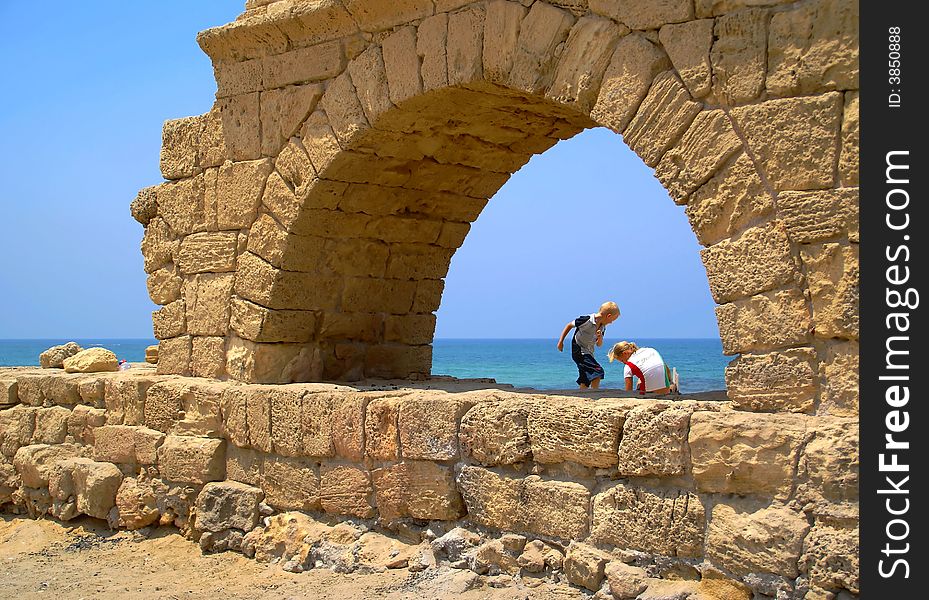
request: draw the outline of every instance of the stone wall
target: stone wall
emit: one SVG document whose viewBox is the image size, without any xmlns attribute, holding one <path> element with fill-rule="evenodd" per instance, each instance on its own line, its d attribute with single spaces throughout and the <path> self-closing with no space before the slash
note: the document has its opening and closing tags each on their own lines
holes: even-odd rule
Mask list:
<svg viewBox="0 0 929 600">
<path fill-rule="evenodd" d="M 759 414 L 736 410 L 727 402 L 600 397 L 596 400 L 491 389 L 448 392 L 438 382 L 407 387 L 384 385 L 364 388 L 325 384 L 259 385 L 155 374 L 151 368 L 136 367 L 126 372 L 69 375 L 57 369 L 0 369 L 0 506 L 37 517 L 49 514 L 66 521 L 82 514 L 108 520 L 112 526 L 135 529 L 154 524 L 174 524 L 206 548 L 247 550 L 276 526 L 274 513 L 284 515 L 281 528 L 308 517 L 292 517 L 294 511 L 321 519 L 362 520 L 385 527 L 460 526 L 498 539 L 482 550 L 485 559 L 513 533 L 535 551 L 556 548 L 575 563 L 568 580 L 596 591 L 610 572 L 610 584 L 644 577 L 724 582 L 737 592 L 723 598 L 831 598 L 838 590 L 858 594 L 858 443 L 856 419 L 798 414 Z"/>
<path fill-rule="evenodd" d="M 151 298 L 163 307 L 153 315 L 155 337 L 161 340 L 159 372 L 271 383 L 387 377 L 416 378 L 429 375 L 435 318 L 451 258 L 487 201 L 531 157 L 591 126 L 605 126 L 622 135 L 686 212 L 700 244 L 726 354 L 739 355 L 726 372 L 730 396 L 743 410 L 857 416 L 858 302 L 858 3 L 848 0 L 801 1 L 669 0 L 664 2 L 455 0 L 308 2 L 251 0 L 235 22 L 202 32 L 197 40 L 213 62 L 219 92 L 211 112 L 165 123 L 161 164 L 166 183 L 140 191 L 132 213 L 146 227 L 142 246 Z"/>
</svg>

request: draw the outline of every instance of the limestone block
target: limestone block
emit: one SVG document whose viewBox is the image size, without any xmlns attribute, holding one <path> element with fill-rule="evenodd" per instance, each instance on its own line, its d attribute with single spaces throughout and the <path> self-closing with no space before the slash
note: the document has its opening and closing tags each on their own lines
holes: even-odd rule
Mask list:
<svg viewBox="0 0 929 600">
<path fill-rule="evenodd" d="M 84 405 L 77 405 L 71 412 L 68 418 L 68 435 L 78 443 L 89 445 L 94 445 L 94 433 L 95 429 L 105 424 L 106 420 L 106 410 L 94 408 Z"/>
<path fill-rule="evenodd" d="M 720 571 L 708 565 L 701 569 L 701 577 L 698 588 L 698 595 L 704 595 L 713 598 L 725 598 L 733 600 L 752 600 L 755 594 L 751 587 L 740 581 L 729 577 Z"/>
<path fill-rule="evenodd" d="M 448 17 L 446 54 L 447 60 L 447 76 L 449 85 L 461 85 L 482 79 L 482 63 L 483 31 L 485 19 L 485 10 L 479 5 L 464 10 L 452 13 Z"/>
<path fill-rule="evenodd" d="M 262 483 L 262 474 L 264 467 L 265 454 L 251 449 L 241 448 L 234 445 L 227 445 L 226 458 L 226 475 L 227 479 L 259 487 Z"/>
<path fill-rule="evenodd" d="M 515 52 L 513 56 L 508 82 L 509 86 L 532 94 L 539 94 L 549 87 L 553 80 L 557 63 L 556 48 L 566 40 L 575 21 L 574 17 L 568 12 L 546 3 L 534 3 L 521 23 Z"/>
<path fill-rule="evenodd" d="M 799 348 L 763 354 L 744 354 L 732 361 L 725 369 L 727 396 L 736 409 L 760 412 L 795 412 L 812 413 L 817 390 L 816 381 L 817 368 L 815 351 L 810 348 Z"/>
<path fill-rule="evenodd" d="M 191 337 L 186 335 L 164 340 L 160 340 L 158 353 L 159 359 L 157 366 L 157 373 L 160 375 L 167 374 L 186 375 L 190 374 L 191 342 Z"/>
<path fill-rule="evenodd" d="M 36 412 L 35 421 L 35 427 L 32 442 L 38 444 L 59 444 L 64 443 L 68 433 L 68 420 L 71 414 L 71 410 L 58 406 L 47 408 L 41 408 Z"/>
<path fill-rule="evenodd" d="M 801 246 L 801 258 L 804 264 L 813 307 L 813 319 L 817 338 L 846 338 L 857 339 L 859 334 L 859 302 L 860 292 L 859 255 L 858 244 L 842 244 L 829 243 Z"/>
<path fill-rule="evenodd" d="M 327 72 L 325 78 L 337 75 L 344 67 L 344 59 L 338 42 L 330 42 L 313 47 L 300 48 L 276 57 L 267 57 L 263 62 L 264 74 L 274 79 L 272 87 L 287 86 L 265 91 L 260 94 L 261 148 L 264 155 L 276 156 L 283 146 L 298 130 L 303 121 L 315 108 L 324 90 L 322 84 L 287 85 L 318 78 L 306 71 L 322 66 Z"/>
<path fill-rule="evenodd" d="M 300 133 L 304 149 L 316 173 L 324 171 L 341 152 L 340 143 L 333 130 L 326 112 L 316 109 L 305 121 Z M 306 188 L 302 192 L 306 194 Z M 362 111 L 359 105 L 358 110 Z M 363 111 L 360 116 L 363 118 Z"/>
<path fill-rule="evenodd" d="M 590 504 L 590 491 L 579 483 L 558 481 L 544 481 L 537 476 L 531 476 L 526 478 L 523 496 L 524 502 L 518 522 L 527 532 L 566 539 L 580 539 L 585 538 L 589 530 L 588 512 Z"/>
<path fill-rule="evenodd" d="M 378 31 L 388 29 L 393 26 L 433 15 L 434 7 L 432 0 L 397 0 L 387 5 L 367 2 L 363 0 L 345 0 L 344 5 L 362 31 Z"/>
<path fill-rule="evenodd" d="M 210 111 L 201 116 L 203 127 L 200 133 L 198 156 L 200 167 L 205 168 L 220 166 L 226 157 L 226 147 L 221 114 L 215 103 Z M 214 74 L 219 72 L 214 70 Z"/>
<path fill-rule="evenodd" d="M 722 241 L 701 251 L 701 257 L 708 276 L 710 288 L 715 302 L 722 304 L 787 285 L 800 286 L 801 275 L 788 234 L 787 228 L 783 222 L 775 221 L 745 231 L 737 238 Z"/>
<path fill-rule="evenodd" d="M 207 483 L 197 497 L 196 504 L 196 529 L 208 532 L 219 532 L 226 529 L 236 529 L 246 532 L 251 531 L 258 523 L 260 517 L 258 507 L 265 495 L 261 489 L 232 481 Z"/>
<path fill-rule="evenodd" d="M 658 28 L 667 23 L 674 23 L 692 20 L 694 16 L 694 9 L 691 2 L 684 0 L 662 0 L 646 3 L 641 3 L 634 0 L 589 0 L 589 6 L 591 11 L 618 21 L 633 29 L 645 30 Z"/>
<path fill-rule="evenodd" d="M 69 408 L 74 405 L 81 403 L 80 388 L 81 383 L 89 378 L 94 379 L 93 375 L 55 373 L 44 382 L 44 389 L 45 403 L 50 402 L 60 406 L 64 406 Z"/>
<path fill-rule="evenodd" d="M 236 275 L 231 273 L 202 273 L 187 278 L 184 283 L 183 292 L 186 312 L 187 332 L 192 335 L 215 336 L 223 336 L 228 332 L 230 298 L 234 284 Z"/>
<path fill-rule="evenodd" d="M 196 377 L 202 377 L 218 379 L 225 374 L 225 337 L 192 337 L 191 374 Z"/>
<path fill-rule="evenodd" d="M 153 384 L 142 397 L 144 404 L 144 424 L 150 428 L 167 433 L 182 419 L 183 403 L 182 397 L 185 391 L 186 384 L 182 382 L 164 381 Z"/>
<path fill-rule="evenodd" d="M 340 403 L 335 406 L 332 421 L 333 444 L 337 456 L 351 461 L 359 461 L 365 456 L 365 419 L 369 397 L 361 394 L 353 394 L 342 398 Z"/>
<path fill-rule="evenodd" d="M 178 275 L 177 269 L 173 263 L 166 267 L 156 270 L 147 277 L 146 283 L 149 296 L 154 303 L 160 305 L 166 305 L 180 298 L 180 294 L 183 281 Z"/>
<path fill-rule="evenodd" d="M 145 273 L 151 273 L 171 263 L 178 247 L 179 243 L 166 221 L 160 217 L 154 217 L 145 229 L 140 248 L 143 256 Z"/>
<path fill-rule="evenodd" d="M 261 239 L 254 242 L 249 242 L 250 247 L 256 243 L 258 248 L 268 247 L 267 252 L 272 252 L 274 248 L 287 240 L 288 230 L 293 228 L 294 223 L 301 217 L 301 202 L 287 184 L 279 173 L 273 172 L 268 178 L 261 199 L 261 203 L 277 221 L 281 223 L 282 227 L 281 233 L 275 238 Z M 262 238 L 273 232 L 266 223 Z M 263 215 L 255 225 L 272 217 Z M 278 260 L 283 257 L 283 252 Z"/>
<path fill-rule="evenodd" d="M 72 444 L 59 444 L 55 445 L 37 444 L 35 445 L 24 445 L 16 450 L 15 455 L 7 455 L 12 457 L 12 464 L 22 480 L 22 485 L 31 488 L 42 488 L 48 486 L 50 475 L 56 464 L 66 459 L 81 456 L 81 450 L 79 446 Z"/>
<path fill-rule="evenodd" d="M 157 213 L 157 201 L 156 194 L 157 186 L 149 186 L 140 190 L 137 194 L 136 198 L 130 203 L 130 212 L 135 220 L 144 226 L 142 227 L 147 227 L 152 219 L 156 217 Z"/>
<path fill-rule="evenodd" d="M 157 451 L 159 468 L 163 477 L 172 481 L 196 484 L 202 484 L 212 481 L 222 481 L 225 477 L 225 440 L 168 435 Z"/>
<path fill-rule="evenodd" d="M 342 306 L 346 309 L 359 312 L 369 313 L 384 312 L 390 314 L 406 314 L 410 311 L 417 288 L 416 282 L 391 279 L 348 278 L 345 282 L 342 298 Z"/>
<path fill-rule="evenodd" d="M 156 194 L 159 217 L 150 222 L 149 229 L 160 217 L 168 227 L 173 236 L 183 236 L 204 229 L 206 225 L 206 219 L 204 213 L 204 175 L 201 175 L 159 185 Z M 144 241 L 143 243 L 143 254 L 145 254 Z M 159 263 L 155 268 L 163 265 Z"/>
<path fill-rule="evenodd" d="M 40 366 L 43 368 L 63 368 L 63 360 L 70 357 L 85 349 L 73 341 L 62 345 L 51 347 L 41 353 L 39 357 Z"/>
<path fill-rule="evenodd" d="M 118 362 L 114 353 L 106 348 L 98 347 L 92 347 L 67 358 L 63 362 L 64 370 L 68 373 L 90 373 L 97 372 L 114 371 L 118 370 Z"/>
<path fill-rule="evenodd" d="M 231 378 L 248 383 L 286 383 L 318 380 L 322 375 L 322 362 L 319 348 L 313 344 L 265 343 L 256 343 L 231 336 L 227 339 L 226 370 Z"/>
<path fill-rule="evenodd" d="M 742 131 L 746 142 L 775 191 L 833 188 L 836 156 L 842 113 L 842 93 L 832 92 L 820 96 L 771 100 L 757 104 L 732 109 L 730 113 Z"/>
<path fill-rule="evenodd" d="M 561 570 L 563 564 L 564 556 L 562 552 L 554 546 L 539 540 L 531 540 L 525 544 L 524 548 L 517 560 L 517 564 L 528 573 L 541 573 L 547 568 L 553 570 Z"/>
<path fill-rule="evenodd" d="M 258 58 L 248 60 L 223 62 L 218 68 L 214 68 L 214 74 L 217 85 L 217 98 L 224 98 L 257 91 L 262 88 L 262 66 L 263 60 Z"/>
<path fill-rule="evenodd" d="M 259 99 L 259 92 L 252 92 L 219 99 L 217 104 L 220 112 L 227 157 L 235 161 L 241 161 L 257 159 L 261 156 Z"/>
<path fill-rule="evenodd" d="M 708 246 L 732 235 L 754 221 L 765 217 L 773 211 L 773 199 L 765 189 L 748 155 L 740 152 L 739 157 L 720 171 L 690 196 L 686 211 L 692 227 L 701 244 Z"/>
<path fill-rule="evenodd" d="M 269 388 L 268 393 L 270 404 L 271 436 L 272 450 L 277 454 L 284 456 L 299 456 L 303 454 L 302 424 L 302 390 Z"/>
<path fill-rule="evenodd" d="M 386 216 L 370 221 L 365 228 L 365 234 L 388 243 L 421 243 L 432 244 L 436 242 L 442 227 L 442 222 L 433 220 L 410 218 L 395 216 Z"/>
<path fill-rule="evenodd" d="M 303 396 L 300 420 L 301 425 L 300 434 L 302 441 L 301 455 L 316 457 L 334 457 L 335 449 L 333 439 L 333 422 L 335 410 L 342 400 L 341 395 L 323 392 L 321 393 L 309 393 Z"/>
<path fill-rule="evenodd" d="M 717 100 L 724 105 L 736 105 L 745 103 L 756 99 L 764 89 L 766 64 L 766 24 L 769 14 L 767 10 L 754 8 L 724 15 L 715 20 L 714 41 L 710 54 L 714 78 L 713 93 Z"/>
<path fill-rule="evenodd" d="M 434 312 L 439 306 L 444 288 L 444 280 L 440 279 L 436 280 L 421 280 L 416 283 L 411 311 L 415 313 L 421 313 Z"/>
<path fill-rule="evenodd" d="M 604 568 L 611 558 L 609 554 L 585 544 L 572 541 L 568 547 L 564 562 L 564 572 L 569 582 L 592 591 L 598 591 L 604 578 Z"/>
<path fill-rule="evenodd" d="M 350 239 L 346 240 L 328 240 L 324 250 L 316 254 L 319 260 L 317 267 L 322 271 L 334 275 L 370 277 L 383 277 L 386 273 L 390 247 L 382 241 L 366 239 Z M 402 225 L 394 220 L 393 225 Z M 395 236 L 403 230 L 395 231 Z M 299 251 L 295 249 L 291 253 Z"/>
<path fill-rule="evenodd" d="M 297 271 L 310 272 L 316 270 L 323 256 L 326 243 L 326 239 L 315 236 L 305 236 L 289 233 L 269 215 L 265 214 L 258 218 L 249 231 L 248 251 L 262 258 L 273 266 L 289 271 Z M 270 181 L 279 181 L 278 175 L 273 175 Z"/>
<path fill-rule="evenodd" d="M 597 99 L 602 77 L 611 59 L 613 52 L 620 37 L 628 32 L 610 20 L 594 16 L 586 16 L 579 19 L 571 30 L 557 67 L 552 85 L 546 92 L 546 96 L 562 104 L 574 105 L 586 114 L 589 113 Z"/>
<path fill-rule="evenodd" d="M 658 164 L 664 153 L 680 139 L 701 109 L 700 104 L 692 101 L 685 87 L 673 71 L 666 71 L 654 78 L 651 87 L 639 106 L 637 111 L 623 132 L 623 138 L 626 143 L 647 165 L 654 167 Z"/>
<path fill-rule="evenodd" d="M 483 70 L 484 78 L 488 81 L 498 83 L 505 83 L 511 70 L 516 52 L 521 22 L 527 13 L 527 9 L 519 3 L 506 0 L 492 0 L 486 4 L 486 12 L 483 36 Z M 423 62 L 423 79 L 426 80 L 426 63 Z M 423 29 L 421 25 L 420 30 L 421 40 L 423 35 Z"/>
<path fill-rule="evenodd" d="M 333 465 L 323 464 L 320 468 L 320 495 L 321 505 L 324 511 L 333 514 L 354 516 L 360 518 L 372 518 L 376 513 L 373 503 L 373 489 L 369 473 L 363 469 L 352 465 Z"/>
<path fill-rule="evenodd" d="M 124 464 L 136 464 L 151 465 L 157 463 L 157 449 L 163 442 L 165 437 L 164 433 L 145 427 L 118 425 L 105 425 L 94 429 L 94 449 L 93 460 Z"/>
<path fill-rule="evenodd" d="M 645 591 L 647 587 L 645 580 L 647 577 L 647 573 L 644 569 L 626 564 L 617 560 L 608 563 L 604 570 L 604 574 L 613 597 L 619 599 L 635 598 Z"/>
<path fill-rule="evenodd" d="M 859 186 L 859 155 L 860 151 L 859 134 L 860 121 L 859 116 L 859 91 L 845 92 L 845 100 L 842 130 L 842 143 L 839 161 L 839 173 L 841 184 L 845 186 Z"/>
<path fill-rule="evenodd" d="M 373 470 L 372 475 L 377 507 L 381 518 L 389 520 L 405 517 L 430 520 L 456 520 L 465 513 L 461 497 L 456 489 L 454 472 L 451 468 L 427 461 L 405 461 L 393 465 Z"/>
<path fill-rule="evenodd" d="M 569 461 L 592 467 L 609 467 L 616 464 L 619 438 L 628 405 L 621 402 L 607 401 L 594 404 L 582 401 L 559 401 L 547 399 L 533 403 L 528 414 L 527 425 L 530 444 L 534 460 L 541 463 L 557 463 Z"/>
<path fill-rule="evenodd" d="M 448 272 L 453 250 L 426 244 L 389 244 L 389 250 L 390 254 L 385 273 L 387 277 L 404 280 L 438 279 L 444 277 Z"/>
<path fill-rule="evenodd" d="M 676 70 L 693 98 L 702 98 L 711 92 L 712 78 L 710 52 L 713 40 L 713 19 L 701 19 L 682 23 L 663 25 L 659 33 L 659 39 Z"/>
<path fill-rule="evenodd" d="M 500 530 L 512 530 L 514 523 L 521 523 L 523 499 L 525 484 L 524 480 L 511 478 L 480 467 L 464 466 L 456 479 L 470 519 L 479 524 Z"/>
<path fill-rule="evenodd" d="M 399 378 L 403 379 L 428 377 L 432 362 L 432 347 L 427 345 L 414 346 L 383 344 L 365 348 L 364 367 L 365 376 L 377 378 Z"/>
<path fill-rule="evenodd" d="M 195 175 L 198 171 L 199 162 L 198 157 L 199 138 L 202 127 L 202 121 L 197 117 L 188 117 L 179 119 L 165 121 L 162 131 L 162 142 L 160 158 L 161 172 L 165 179 L 174 180 Z"/>
<path fill-rule="evenodd" d="M 531 451 L 527 426 L 529 405 L 522 401 L 510 401 L 494 402 L 479 402 L 462 417 L 460 426 L 459 439 L 463 454 L 482 464 L 491 466 L 524 462 L 531 457 Z"/>
<path fill-rule="evenodd" d="M 860 554 L 859 547 L 859 528 L 849 529 L 839 528 L 817 523 L 803 542 L 803 553 L 800 558 L 801 572 L 807 573 L 812 585 L 828 589 L 843 589 L 855 594 L 859 593 Z"/>
<path fill-rule="evenodd" d="M 442 247 L 456 249 L 460 247 L 463 243 L 465 238 L 470 230 L 470 223 L 444 222 L 439 237 L 435 243 Z"/>
<path fill-rule="evenodd" d="M 400 442 L 398 420 L 401 402 L 400 398 L 377 398 L 368 402 L 366 416 L 364 422 L 366 455 L 370 458 L 378 460 L 395 460 L 399 458 L 399 446 Z"/>
<path fill-rule="evenodd" d="M 798 453 L 807 436 L 806 420 L 800 415 L 695 412 L 692 416 L 689 437 L 693 475 L 699 490 L 714 493 L 754 494 L 767 496 L 786 497 L 792 488 Z"/>
<path fill-rule="evenodd" d="M 357 341 L 376 342 L 381 340 L 383 328 L 383 316 L 376 314 L 345 312 L 326 312 L 321 314 L 318 338 L 322 340 L 334 340 L 349 339 Z"/>
<path fill-rule="evenodd" d="M 269 159 L 241 162 L 227 162 L 220 166 L 216 176 L 216 227 L 221 230 L 237 230 L 247 227 L 254 221 L 264 185 L 272 169 L 272 164 Z"/>
<path fill-rule="evenodd" d="M 792 0 L 764 0 L 760 3 L 755 0 L 695 0 L 696 17 L 702 18 L 720 15 L 759 5 L 773 6 L 790 3 Z"/>
<path fill-rule="evenodd" d="M 114 464 L 106 462 L 97 462 L 84 458 L 74 458 L 67 461 L 72 470 L 72 477 L 78 512 L 100 519 L 106 519 L 110 511 L 115 505 L 117 492 L 123 479 L 122 473 Z"/>
<path fill-rule="evenodd" d="M 78 390 L 81 403 L 100 408 L 105 406 L 104 398 L 105 388 L 105 376 L 91 376 L 90 378 L 84 379 L 78 383 Z"/>
<path fill-rule="evenodd" d="M 393 102 L 397 103 L 410 96 L 406 95 L 406 91 L 413 89 L 419 89 L 425 91 L 441 88 L 447 86 L 447 63 L 446 50 L 448 15 L 444 13 L 440 13 L 423 20 L 416 31 L 415 50 L 419 63 L 417 67 L 420 75 L 421 85 L 408 81 L 413 86 L 405 85 L 400 85 L 400 92 L 392 92 L 398 98 Z M 391 58 L 386 56 L 389 52 L 396 54 L 394 48 L 387 50 L 388 46 L 398 45 L 400 41 L 396 40 L 389 42 L 385 41 L 385 56 L 388 61 L 388 69 L 395 68 L 390 65 Z M 404 59 L 398 62 L 404 64 L 408 57 L 404 54 Z M 408 76 L 397 78 L 398 82 Z M 394 78 L 388 70 L 389 78 Z"/>
<path fill-rule="evenodd" d="M 429 161 L 425 161 L 417 164 L 411 173 L 409 181 L 404 182 L 405 187 L 418 190 L 460 193 L 467 196 L 478 198 L 490 198 L 505 184 L 509 177 L 510 173 L 495 173 L 458 165 L 441 164 Z M 384 168 L 400 168 L 389 164 Z M 489 136 L 484 137 L 489 141 L 494 142 Z M 488 131 L 492 131 L 492 126 L 488 126 Z"/>
<path fill-rule="evenodd" d="M 612 544 L 621 547 L 670 556 L 697 558 L 703 556 L 703 540 L 706 518 L 703 503 L 697 494 L 684 491 L 666 490 L 655 490 L 618 483 L 593 496 L 592 520 L 590 542 L 597 545 Z"/>
<path fill-rule="evenodd" d="M 14 379 L 0 379 L 0 409 L 4 409 L 19 403 L 18 392 L 18 382 Z"/>
<path fill-rule="evenodd" d="M 313 184 L 317 175 L 316 170 L 300 139 L 295 136 L 281 141 L 286 143 L 274 161 L 274 165 L 277 172 L 288 186 L 293 189 L 296 196 L 302 198 L 306 196 L 308 188 Z M 296 123 L 296 127 L 302 123 Z"/>
<path fill-rule="evenodd" d="M 338 278 L 280 270 L 275 268 L 252 253 L 245 253 L 239 258 L 238 269 L 236 273 L 234 289 L 237 295 L 271 309 L 322 310 L 334 307 L 337 299 L 331 291 L 337 287 Z"/>
<path fill-rule="evenodd" d="M 442 461 L 455 459 L 459 456 L 458 437 L 458 428 L 463 416 L 473 405 L 472 401 L 455 398 L 454 396 L 441 395 L 439 396 L 416 396 L 402 399 L 399 409 L 398 424 L 401 454 L 404 458 Z"/>
<path fill-rule="evenodd" d="M 778 194 L 778 215 L 786 224 L 791 238 L 800 243 L 807 243 L 845 236 L 854 241 L 858 240 L 859 230 L 859 213 L 858 209 L 859 195 L 858 188 L 841 188 L 839 189 L 803 192 L 785 191 Z"/>
<path fill-rule="evenodd" d="M 859 9 L 857 4 L 832 0 L 820 0 L 772 14 L 768 42 L 767 87 L 770 93 L 780 95 L 800 95 L 835 89 L 857 89 L 859 85 Z"/>
<path fill-rule="evenodd" d="M 618 133 L 622 133 L 632 119 L 649 90 L 656 76 L 670 67 L 670 61 L 660 48 L 640 34 L 631 34 L 622 38 L 618 43 L 602 79 L 598 97 L 591 113 L 591 118 Z"/>
<path fill-rule="evenodd" d="M 795 288 L 761 293 L 752 297 L 716 307 L 716 313 L 725 354 L 756 352 L 787 346 L 804 344 L 809 341 L 813 326 L 806 300 L 801 292 Z"/>
<path fill-rule="evenodd" d="M 794 579 L 798 574 L 797 561 L 801 553 L 804 538 L 809 530 L 809 524 L 802 514 L 784 507 L 774 506 L 754 511 L 747 511 L 725 504 L 718 504 L 713 508 L 707 534 L 707 558 L 714 563 L 740 575 L 754 572 L 771 573 Z"/>
<path fill-rule="evenodd" d="M 25 374 L 18 377 L 16 386 L 18 402 L 26 405 L 39 407 L 44 405 L 46 398 L 46 392 L 48 388 L 48 383 L 51 379 L 50 376 L 46 376 L 37 374 Z"/>
<path fill-rule="evenodd" d="M 205 382 L 201 380 L 188 380 L 186 381 L 167 381 L 150 389 L 146 402 L 146 409 L 157 410 L 157 416 L 153 414 L 151 420 L 157 429 L 176 435 L 219 437 L 222 430 L 220 407 L 222 394 L 226 387 L 224 384 Z M 149 420 L 148 412 L 145 419 Z"/>
<path fill-rule="evenodd" d="M 473 550 L 469 560 L 471 570 L 479 574 L 504 574 L 516 575 L 520 570 L 516 557 L 513 552 L 508 551 L 500 539 L 495 539 L 484 543 Z"/>
<path fill-rule="evenodd" d="M 394 107 L 390 99 L 388 82 L 382 52 L 379 46 L 371 45 L 348 65 L 348 70 L 360 104 L 369 123 L 375 123 L 382 114 Z"/>
<path fill-rule="evenodd" d="M 134 530 L 148 526 L 158 521 L 160 514 L 157 508 L 157 503 L 152 486 L 141 482 L 135 478 L 124 478 L 116 493 L 115 502 L 118 515 L 116 525 L 119 527 Z"/>
<path fill-rule="evenodd" d="M 245 417 L 247 425 L 247 438 L 249 447 L 266 452 L 272 452 L 270 413 L 270 400 L 267 388 L 258 386 L 250 386 L 243 392 L 245 399 Z"/>
<path fill-rule="evenodd" d="M 814 501 L 825 500 L 834 502 L 857 501 L 859 497 L 859 471 L 860 467 L 859 448 L 860 444 L 858 431 L 852 420 L 819 418 L 814 426 L 814 435 L 804 448 L 798 467 L 799 478 L 806 481 L 801 486 L 804 492 Z"/>
<path fill-rule="evenodd" d="M 622 476 L 641 476 L 645 475 L 668 476 L 684 474 L 687 461 L 687 439 L 690 416 L 694 408 L 652 404 L 633 409 L 626 415 L 618 451 L 618 473 Z"/>
<path fill-rule="evenodd" d="M 721 166 L 742 149 L 742 144 L 732 127 L 728 118 L 722 110 L 700 112 L 678 143 L 666 152 L 656 167 L 655 174 L 678 204 L 684 204 L 688 196 L 712 177 Z"/>
<path fill-rule="evenodd" d="M 382 41 L 382 53 L 388 82 L 389 98 L 393 104 L 398 105 L 404 100 L 422 93 L 423 89 L 423 83 L 419 75 L 420 64 L 416 49 L 417 37 L 417 29 L 413 26 L 408 26 L 395 31 Z"/>
<path fill-rule="evenodd" d="M 153 332 L 156 339 L 168 339 L 182 335 L 187 332 L 186 323 L 186 310 L 184 300 L 179 299 L 164 306 L 157 311 L 153 311 L 152 316 Z"/>
<path fill-rule="evenodd" d="M 248 446 L 248 435 L 246 417 L 247 411 L 246 404 L 248 395 L 255 392 L 253 386 L 234 386 L 225 389 L 220 398 L 220 412 L 222 423 L 221 435 L 235 447 L 243 448 Z"/>
<path fill-rule="evenodd" d="M 829 341 L 821 355 L 824 380 L 821 400 L 817 413 L 839 416 L 857 416 L 859 412 L 859 345 L 857 341 L 837 341 Z"/>
</svg>

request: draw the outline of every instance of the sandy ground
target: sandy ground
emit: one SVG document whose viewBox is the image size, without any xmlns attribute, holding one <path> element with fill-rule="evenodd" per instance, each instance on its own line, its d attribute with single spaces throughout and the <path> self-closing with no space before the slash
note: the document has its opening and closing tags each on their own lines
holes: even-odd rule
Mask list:
<svg viewBox="0 0 929 600">
<path fill-rule="evenodd" d="M 99 598 L 125 598 L 218 599 L 222 600 L 311 598 L 337 600 L 379 598 L 412 599 L 566 600 L 586 596 L 580 590 L 564 585 L 546 584 L 530 587 L 522 582 L 515 582 L 504 588 L 491 587 L 488 580 L 465 570 L 444 569 L 411 573 L 405 569 L 366 574 L 338 574 L 326 569 L 315 569 L 299 574 L 284 572 L 279 566 L 261 564 L 235 553 L 202 554 L 197 544 L 183 538 L 172 528 L 158 528 L 147 533 L 109 530 L 101 521 L 85 518 L 64 524 L 51 520 L 34 520 L 5 514 L 0 516 L 0 598 L 69 600 Z"/>
</svg>

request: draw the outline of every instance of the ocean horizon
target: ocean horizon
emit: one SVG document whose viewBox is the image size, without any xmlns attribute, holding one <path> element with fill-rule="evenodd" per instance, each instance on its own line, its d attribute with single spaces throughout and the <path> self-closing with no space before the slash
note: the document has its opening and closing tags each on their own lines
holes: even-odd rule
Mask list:
<svg viewBox="0 0 929 600">
<path fill-rule="evenodd" d="M 558 352 L 555 338 L 436 338 L 433 343 L 432 375 L 449 376 L 461 379 L 490 378 L 498 383 L 541 390 L 559 390 L 576 388 L 577 371 L 570 354 L 569 339 L 564 352 Z M 725 367 L 733 357 L 724 356 L 719 338 L 633 338 L 640 347 L 648 346 L 657 349 L 667 363 L 679 372 L 682 393 L 692 393 L 725 390 Z M 0 367 L 19 366 L 39 366 L 39 353 L 50 347 L 73 341 L 85 348 L 100 346 L 110 349 L 120 358 L 132 362 L 144 362 L 146 347 L 158 343 L 154 338 L 36 338 L 32 339 L 0 339 Z M 607 338 L 602 348 L 597 349 L 596 357 L 607 373 L 600 388 L 615 389 L 624 387 L 622 364 L 608 362 L 606 355 L 608 348 L 620 339 Z"/>
</svg>

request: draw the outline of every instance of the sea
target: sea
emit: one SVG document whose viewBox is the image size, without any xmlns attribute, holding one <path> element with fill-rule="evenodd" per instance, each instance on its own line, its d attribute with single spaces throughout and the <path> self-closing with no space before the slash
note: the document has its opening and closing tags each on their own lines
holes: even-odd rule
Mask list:
<svg viewBox="0 0 929 600">
<path fill-rule="evenodd" d="M 432 373 L 464 379 L 487 378 L 517 387 L 544 390 L 576 389 L 577 370 L 570 356 L 570 346 L 566 343 L 565 352 L 558 352 L 555 339 L 446 339 L 434 339 Z M 654 347 L 670 366 L 677 368 L 682 393 L 692 393 L 725 390 L 724 370 L 731 358 L 723 355 L 721 341 L 717 339 L 640 339 L 635 342 L 641 347 Z M 153 339 L 45 339 L 19 340 L 0 340 L 0 366 L 39 366 L 39 353 L 50 347 L 74 341 L 85 348 L 100 346 L 110 349 L 120 358 L 132 362 L 144 362 L 145 347 L 158 343 Z M 622 363 L 608 363 L 605 351 L 618 340 L 606 339 L 596 356 L 607 372 L 600 388 L 624 388 Z"/>
</svg>

